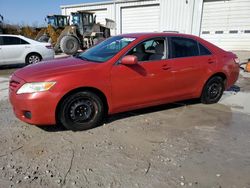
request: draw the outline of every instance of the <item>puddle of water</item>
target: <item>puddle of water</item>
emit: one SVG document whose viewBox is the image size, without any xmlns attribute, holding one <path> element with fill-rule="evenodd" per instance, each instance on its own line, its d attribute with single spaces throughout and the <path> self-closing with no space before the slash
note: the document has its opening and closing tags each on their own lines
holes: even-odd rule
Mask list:
<svg viewBox="0 0 250 188">
<path fill-rule="evenodd" d="M 242 112 L 248 114 L 250 114 L 250 93 L 248 92 L 238 92 L 238 93 L 230 91 L 225 91 L 223 97 L 222 95 L 222 99 L 218 102 L 221 104 L 223 104 L 231 107 L 232 111 L 237 111 Z"/>
</svg>

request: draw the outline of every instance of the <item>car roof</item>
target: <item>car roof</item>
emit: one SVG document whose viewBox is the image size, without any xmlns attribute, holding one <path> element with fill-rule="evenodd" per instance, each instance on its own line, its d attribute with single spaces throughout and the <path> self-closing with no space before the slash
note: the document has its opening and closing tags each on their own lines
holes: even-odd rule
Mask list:
<svg viewBox="0 0 250 188">
<path fill-rule="evenodd" d="M 181 37 L 193 39 L 200 42 L 202 44 L 209 48 L 209 49 L 215 53 L 219 52 L 219 53 L 224 51 L 224 50 L 205 40 L 197 36 L 189 34 L 185 34 L 176 32 L 146 32 L 144 33 L 130 33 L 119 35 L 119 36 L 131 38 L 136 38 L 140 40 L 145 40 L 143 39 L 158 37 L 172 37 L 170 36 L 177 37 Z"/>
<path fill-rule="evenodd" d="M 0 34 L 0 36 L 7 36 L 20 37 L 24 37 L 22 35 L 18 35 L 8 34 Z"/>
<path fill-rule="evenodd" d="M 49 43 L 40 42 L 33 39 L 31 39 L 21 35 L 6 34 L 0 34 L 0 38 L 2 36 L 13 37 L 17 37 L 22 39 L 30 43 L 31 44 L 43 44 L 44 46 L 44 44 L 48 45 Z"/>
<path fill-rule="evenodd" d="M 129 33 L 120 35 L 120 36 L 127 37 L 132 37 L 139 38 L 144 37 L 142 38 L 147 37 L 145 38 L 149 37 L 153 37 L 166 36 L 175 36 L 184 37 L 197 38 L 199 38 L 193 35 L 187 34 L 186 34 L 175 32 L 147 32 L 143 33 Z"/>
</svg>

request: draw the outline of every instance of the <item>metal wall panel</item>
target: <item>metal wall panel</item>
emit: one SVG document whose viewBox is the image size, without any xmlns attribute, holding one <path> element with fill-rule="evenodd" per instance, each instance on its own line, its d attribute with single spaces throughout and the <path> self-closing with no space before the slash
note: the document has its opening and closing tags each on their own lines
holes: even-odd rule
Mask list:
<svg viewBox="0 0 250 188">
<path fill-rule="evenodd" d="M 230 1 L 204 2 L 203 16 L 202 21 L 201 37 L 227 50 L 250 50 L 250 10 L 249 12 L 250 4 L 250 0 L 232 0 Z"/>
<path fill-rule="evenodd" d="M 116 22 L 116 26 L 117 26 L 116 30 L 117 34 L 121 34 L 122 32 L 122 9 L 129 8 L 144 6 L 157 5 L 159 5 L 159 0 L 143 0 L 139 1 L 127 1 L 117 2 L 115 6 L 116 14 L 116 19 L 115 17 Z M 139 18 L 138 16 L 138 19 L 141 19 L 142 15 L 141 14 Z M 137 15 L 135 14 L 134 16 L 136 17 Z M 154 31 L 153 29 L 152 31 Z"/>
<path fill-rule="evenodd" d="M 191 31 L 191 24 L 193 5 L 193 0 L 186 1 L 184 0 L 161 0 L 161 30 L 164 31 L 164 30 L 169 31 L 178 31 L 184 33 L 190 33 Z"/>
<path fill-rule="evenodd" d="M 179 31 L 177 32 L 192 34 L 199 35 L 200 31 L 200 27 L 202 10 L 202 4 L 203 0 L 161 0 L 160 3 L 161 3 L 160 28 L 161 31 Z"/>
</svg>

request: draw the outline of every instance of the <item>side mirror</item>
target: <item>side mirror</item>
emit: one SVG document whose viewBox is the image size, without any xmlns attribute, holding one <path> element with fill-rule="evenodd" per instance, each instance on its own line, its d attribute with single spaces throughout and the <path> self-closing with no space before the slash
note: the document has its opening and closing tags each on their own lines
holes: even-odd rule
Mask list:
<svg viewBox="0 0 250 188">
<path fill-rule="evenodd" d="M 126 55 L 128 56 L 124 56 L 121 60 L 121 64 L 126 65 L 134 65 L 138 63 L 138 60 L 136 56 L 132 55 Z"/>
</svg>

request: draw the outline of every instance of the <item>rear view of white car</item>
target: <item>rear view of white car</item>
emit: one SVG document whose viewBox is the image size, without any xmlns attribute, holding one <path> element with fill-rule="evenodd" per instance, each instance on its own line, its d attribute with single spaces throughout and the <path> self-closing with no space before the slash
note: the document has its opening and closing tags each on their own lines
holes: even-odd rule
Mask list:
<svg viewBox="0 0 250 188">
<path fill-rule="evenodd" d="M 0 65 L 14 64 L 19 63 L 24 63 L 27 65 L 36 63 L 42 60 L 46 60 L 53 59 L 55 54 L 53 48 L 50 43 L 44 43 L 33 40 L 20 35 L 0 35 Z"/>
</svg>

